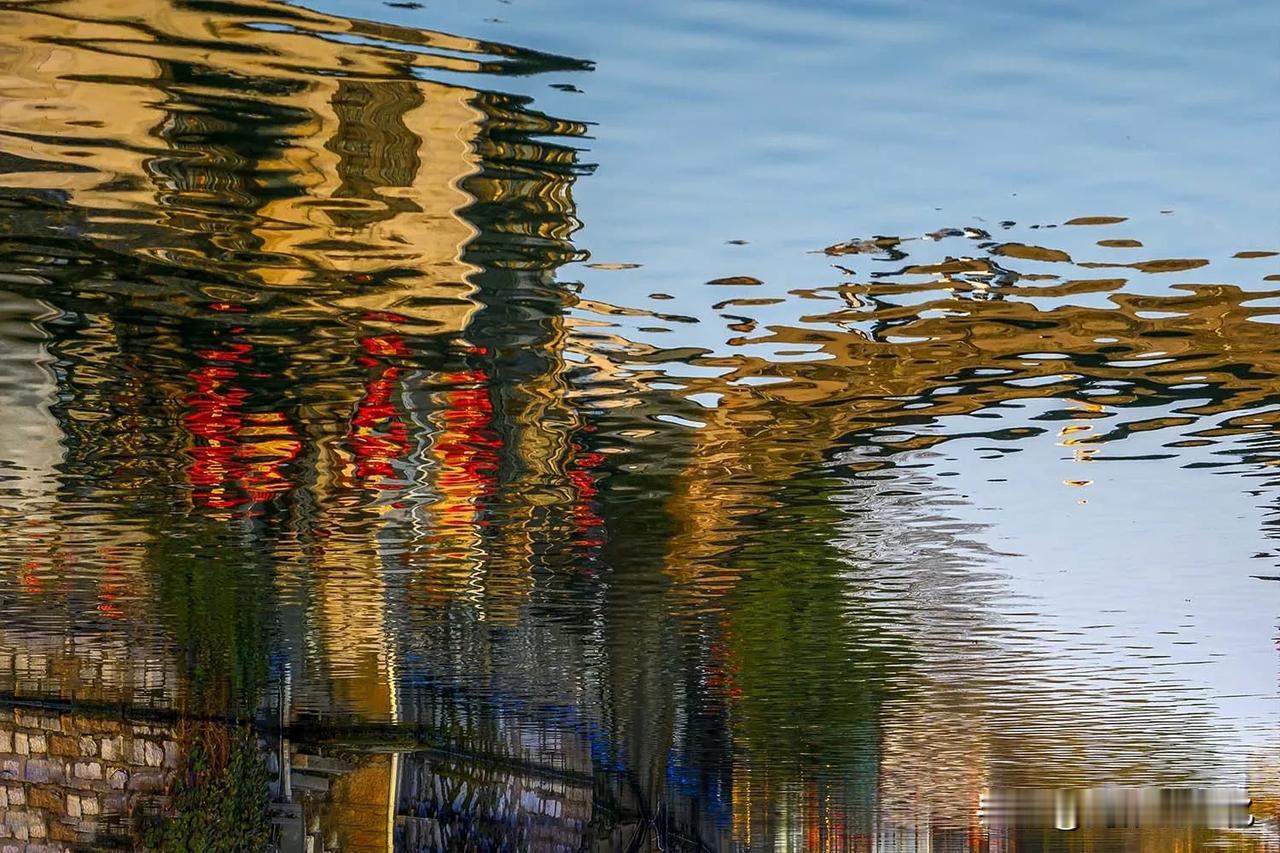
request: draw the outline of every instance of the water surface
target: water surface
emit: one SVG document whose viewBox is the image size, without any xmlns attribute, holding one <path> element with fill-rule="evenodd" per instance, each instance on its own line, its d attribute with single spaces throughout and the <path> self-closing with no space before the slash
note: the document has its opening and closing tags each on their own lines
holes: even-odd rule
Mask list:
<svg viewBox="0 0 1280 853">
<path fill-rule="evenodd" d="M 184 846 L 184 832 L 210 831 L 231 849 L 1153 849 L 1278 847 L 1276 463 L 1280 463 L 1280 247 L 1276 163 L 1279 14 L 1252 4 L 1026 4 L 1005 9 L 923 4 L 315 3 L 0 2 L 0 525 L 0 737 L 6 834 L 27 844 Z M 979 816 L 980 796 L 997 788 L 1090 789 L 1109 786 L 1239 788 L 1253 797 L 1254 828 L 1000 829 Z"/>
</svg>

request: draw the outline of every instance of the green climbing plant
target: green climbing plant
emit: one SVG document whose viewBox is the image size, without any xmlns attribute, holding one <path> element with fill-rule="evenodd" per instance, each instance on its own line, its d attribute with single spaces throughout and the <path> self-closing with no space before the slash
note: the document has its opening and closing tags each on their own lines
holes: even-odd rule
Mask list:
<svg viewBox="0 0 1280 853">
<path fill-rule="evenodd" d="M 165 808 L 147 819 L 138 834 L 145 849 L 166 853 L 257 853 L 268 848 L 271 838 L 271 823 L 268 808 L 268 772 L 254 732 L 247 726 L 228 727 L 211 722 L 188 725 L 179 735 L 186 748 Z"/>
</svg>

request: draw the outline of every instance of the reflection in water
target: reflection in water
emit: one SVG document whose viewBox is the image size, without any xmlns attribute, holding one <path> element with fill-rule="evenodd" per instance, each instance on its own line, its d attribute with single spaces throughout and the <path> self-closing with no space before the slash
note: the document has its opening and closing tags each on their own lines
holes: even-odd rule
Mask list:
<svg viewBox="0 0 1280 853">
<path fill-rule="evenodd" d="M 961 483 L 1021 483 L 1069 494 L 1053 524 L 1089 531 L 1088 501 L 1119 465 L 1154 466 L 1183 484 L 1199 469 L 1235 474 L 1269 502 L 1278 388 L 1272 255 L 1250 247 L 1205 259 L 1148 256 L 1133 222 L 1082 216 L 1057 227 L 1006 223 L 834 243 L 823 280 L 781 286 L 731 269 L 668 313 L 662 293 L 614 305 L 574 278 L 575 186 L 588 125 L 541 114 L 527 98 L 484 90 L 508 76 L 590 71 L 590 63 L 446 34 L 334 17 L 279 3 L 1 3 L 0 392 L 0 517 L 10 537 L 0 564 L 0 749 L 4 837 L 32 843 L 194 845 L 212 813 L 231 815 L 243 844 L 292 850 L 871 847 L 1192 849 L 1209 834 L 1002 835 L 979 824 L 977 798 L 989 786 L 1230 784 L 1248 769 L 1262 827 L 1212 838 L 1248 849 L 1276 843 L 1270 706 L 1234 714 L 1200 672 L 1221 662 L 1151 621 L 1126 634 L 1125 606 L 1064 613 L 1020 584 L 1019 565 Z"/>
</svg>

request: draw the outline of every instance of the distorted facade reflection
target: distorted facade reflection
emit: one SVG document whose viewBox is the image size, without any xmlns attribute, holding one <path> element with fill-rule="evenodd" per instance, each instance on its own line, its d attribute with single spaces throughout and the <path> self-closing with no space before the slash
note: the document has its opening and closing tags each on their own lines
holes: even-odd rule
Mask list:
<svg viewBox="0 0 1280 853">
<path fill-rule="evenodd" d="M 583 849 L 1105 849 L 1112 839 L 1001 835 L 980 823 L 977 798 L 992 784 L 1148 784 L 1144 760 L 1178 783 L 1227 774 L 1229 743 L 1208 702 L 1178 678 L 1139 666 L 1120 690 L 1101 690 L 1089 665 L 1062 676 L 1056 651 L 998 607 L 1006 581 L 933 460 L 968 441 L 997 456 L 1047 434 L 1083 472 L 1134 435 L 1168 434 L 1171 455 L 1220 442 L 1230 463 L 1272 460 L 1277 365 L 1258 285 L 1179 283 L 1170 295 L 1130 293 L 1127 277 L 1183 274 L 1210 265 L 1203 259 L 1129 261 L 1075 259 L 1039 231 L 960 229 L 828 246 L 832 261 L 875 259 L 871 276 L 834 266 L 830 282 L 754 298 L 755 278 L 726 279 L 703 317 L 596 300 L 583 282 L 574 184 L 588 173 L 588 123 L 545 115 L 530 98 L 501 92 L 508 77 L 587 73 L 590 62 L 449 34 L 327 15 L 284 4 L 64 0 L 0 8 L 0 407 L 0 519 L 10 536 L 0 563 L 0 837 L 28 844 L 183 846 L 212 801 L 240 815 L 246 835 L 284 850 Z M 1259 828 L 1211 839 L 1251 850 L 1276 846 L 1265 755 L 1255 765 Z M 723 324 L 684 347 L 641 323 Z M 1136 849 L 1195 849 L 1209 834 L 1145 835 Z"/>
</svg>

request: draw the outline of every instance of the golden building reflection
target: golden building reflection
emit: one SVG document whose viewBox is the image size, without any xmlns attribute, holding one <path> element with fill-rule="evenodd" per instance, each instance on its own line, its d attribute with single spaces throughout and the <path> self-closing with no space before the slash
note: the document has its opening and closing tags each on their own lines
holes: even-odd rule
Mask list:
<svg viewBox="0 0 1280 853">
<path fill-rule="evenodd" d="M 553 140 L 584 133 L 583 125 L 538 115 L 509 97 L 431 79 L 431 72 L 493 74 L 586 66 L 571 60 L 429 31 L 340 18 L 266 1 L 211 10 L 181 3 L 71 2 L 1 11 L 0 151 L 11 163 L 0 185 L 9 194 L 38 193 L 51 206 L 33 231 L 54 222 L 108 264 L 125 257 L 133 275 L 100 277 L 102 309 L 85 315 L 89 327 L 49 356 L 69 365 L 41 403 L 53 422 L 40 430 L 53 452 L 21 460 L 32 484 L 11 511 L 28 514 L 65 548 L 102 521 L 57 519 L 69 478 L 86 476 L 105 492 L 131 493 L 157 487 L 183 495 L 198 515 L 227 525 L 278 504 L 306 518 L 272 547 L 284 567 L 272 582 L 278 596 L 295 597 L 303 584 L 319 672 L 334 673 L 335 699 L 345 712 L 378 719 L 395 718 L 394 662 L 385 573 L 416 565 L 418 600 L 465 598 L 486 618 L 512 624 L 530 587 L 528 555 L 539 524 L 537 509 L 572 491 L 569 438 L 577 420 L 567 407 L 555 314 L 533 317 L 544 366 L 508 380 L 484 364 L 494 343 L 474 344 L 473 320 L 486 303 L 477 275 L 486 269 L 493 288 L 545 289 L 547 272 L 572 256 L 574 152 Z M 168 535 L 139 529 L 107 581 L 87 573 L 105 597 L 122 576 L 146 580 L 150 556 Z M 502 499 L 526 519 L 489 532 L 500 466 L 513 457 L 527 484 Z M 130 620 L 153 619 L 144 582 L 110 604 Z M 435 344 L 459 348 L 458 369 L 422 371 L 416 365 Z M 407 524 L 416 531 L 417 545 L 392 555 L 380 539 Z M 286 382 L 268 407 L 256 401 L 254 385 L 269 374 Z M 150 309 L 175 319 L 172 325 L 141 327 L 125 315 Z M 500 398 L 519 426 L 499 436 L 493 407 Z M 104 464 L 103 446 L 129 458 L 122 468 Z M 39 595 L 69 596 L 67 589 L 48 582 Z M 94 686 L 76 682 L 75 693 L 97 696 Z"/>
</svg>

